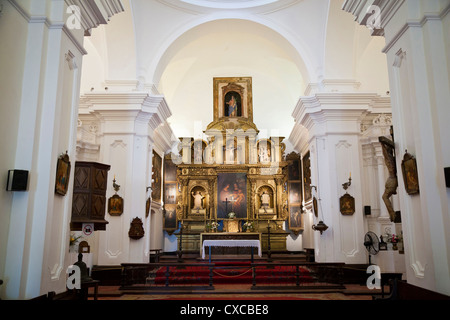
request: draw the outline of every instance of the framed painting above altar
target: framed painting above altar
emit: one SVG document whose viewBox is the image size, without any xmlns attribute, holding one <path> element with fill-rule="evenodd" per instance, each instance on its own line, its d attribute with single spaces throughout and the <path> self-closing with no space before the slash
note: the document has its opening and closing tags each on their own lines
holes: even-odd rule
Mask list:
<svg viewBox="0 0 450 320">
<path fill-rule="evenodd" d="M 221 118 L 244 118 L 253 121 L 252 98 L 252 77 L 226 77 L 224 78 L 214 78 L 214 120 L 217 120 Z"/>
<path fill-rule="evenodd" d="M 217 207 L 217 219 L 224 219 L 228 218 L 228 214 L 233 211 L 236 215 L 236 218 L 240 218 L 247 219 L 247 178 L 245 173 L 218 173 L 217 193 L 218 204 Z"/>
</svg>

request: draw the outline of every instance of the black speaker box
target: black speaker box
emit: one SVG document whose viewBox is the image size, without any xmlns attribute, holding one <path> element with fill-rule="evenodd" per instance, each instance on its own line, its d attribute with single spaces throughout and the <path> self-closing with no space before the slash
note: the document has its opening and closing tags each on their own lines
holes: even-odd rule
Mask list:
<svg viewBox="0 0 450 320">
<path fill-rule="evenodd" d="M 444 169 L 445 173 L 445 177 L 446 185 L 447 188 L 450 188 L 450 167 Z"/>
<path fill-rule="evenodd" d="M 9 191 L 25 191 L 27 190 L 28 182 L 28 171 L 24 170 L 9 170 L 8 173 L 7 186 L 6 190 Z"/>
<path fill-rule="evenodd" d="M 371 215 L 371 206 L 365 206 L 364 209 L 364 213 L 367 217 L 367 215 Z"/>
</svg>

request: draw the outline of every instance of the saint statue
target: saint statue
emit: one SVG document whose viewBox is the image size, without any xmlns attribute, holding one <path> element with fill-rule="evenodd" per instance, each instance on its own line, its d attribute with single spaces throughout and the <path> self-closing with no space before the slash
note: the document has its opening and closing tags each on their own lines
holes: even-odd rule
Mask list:
<svg viewBox="0 0 450 320">
<path fill-rule="evenodd" d="M 229 101 L 228 103 L 227 101 L 228 107 L 228 116 L 231 117 L 235 117 L 237 116 L 238 108 L 237 102 L 235 96 L 233 95 Z"/>
<path fill-rule="evenodd" d="M 397 176 L 396 163 L 394 154 L 395 146 L 393 141 L 385 137 L 379 137 L 379 141 L 381 144 L 383 149 L 383 153 L 385 160 L 386 165 L 388 169 L 389 175 L 385 185 L 385 191 L 382 198 L 386 206 L 390 216 L 391 221 L 394 222 L 396 214 L 392 203 L 390 199 L 392 195 L 397 194 L 398 182 Z"/>
<path fill-rule="evenodd" d="M 261 208 L 263 209 L 265 213 L 267 213 L 267 209 L 271 208 L 270 207 L 270 195 L 265 191 L 264 191 L 261 196 Z"/>
<path fill-rule="evenodd" d="M 194 210 L 197 210 L 197 214 L 198 212 L 199 214 L 200 210 L 203 210 L 202 201 L 204 197 L 201 193 L 200 191 L 195 192 L 197 193 L 192 192 L 192 195 L 194 199 Z"/>
</svg>

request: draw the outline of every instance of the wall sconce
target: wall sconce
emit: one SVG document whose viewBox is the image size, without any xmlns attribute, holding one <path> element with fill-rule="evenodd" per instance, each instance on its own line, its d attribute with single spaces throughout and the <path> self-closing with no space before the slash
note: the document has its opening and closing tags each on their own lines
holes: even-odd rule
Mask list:
<svg viewBox="0 0 450 320">
<path fill-rule="evenodd" d="M 351 172 L 350 174 L 349 181 L 345 183 L 342 185 L 344 189 L 344 190 L 348 191 L 347 190 L 351 185 L 351 180 L 352 182 L 351 176 Z"/>
</svg>

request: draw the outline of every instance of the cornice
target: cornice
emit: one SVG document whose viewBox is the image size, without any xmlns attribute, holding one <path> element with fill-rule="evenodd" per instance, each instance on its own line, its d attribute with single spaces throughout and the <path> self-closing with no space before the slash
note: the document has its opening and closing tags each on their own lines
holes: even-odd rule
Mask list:
<svg viewBox="0 0 450 320">
<path fill-rule="evenodd" d="M 90 30 L 97 27 L 101 24 L 107 24 L 107 23 L 113 15 L 123 12 L 124 8 L 120 0 L 100 0 L 102 1 L 94 0 L 65 0 L 65 3 L 69 6 L 74 5 L 80 7 L 81 21 L 81 25 L 85 31 L 85 35 L 90 35 Z"/>
</svg>

